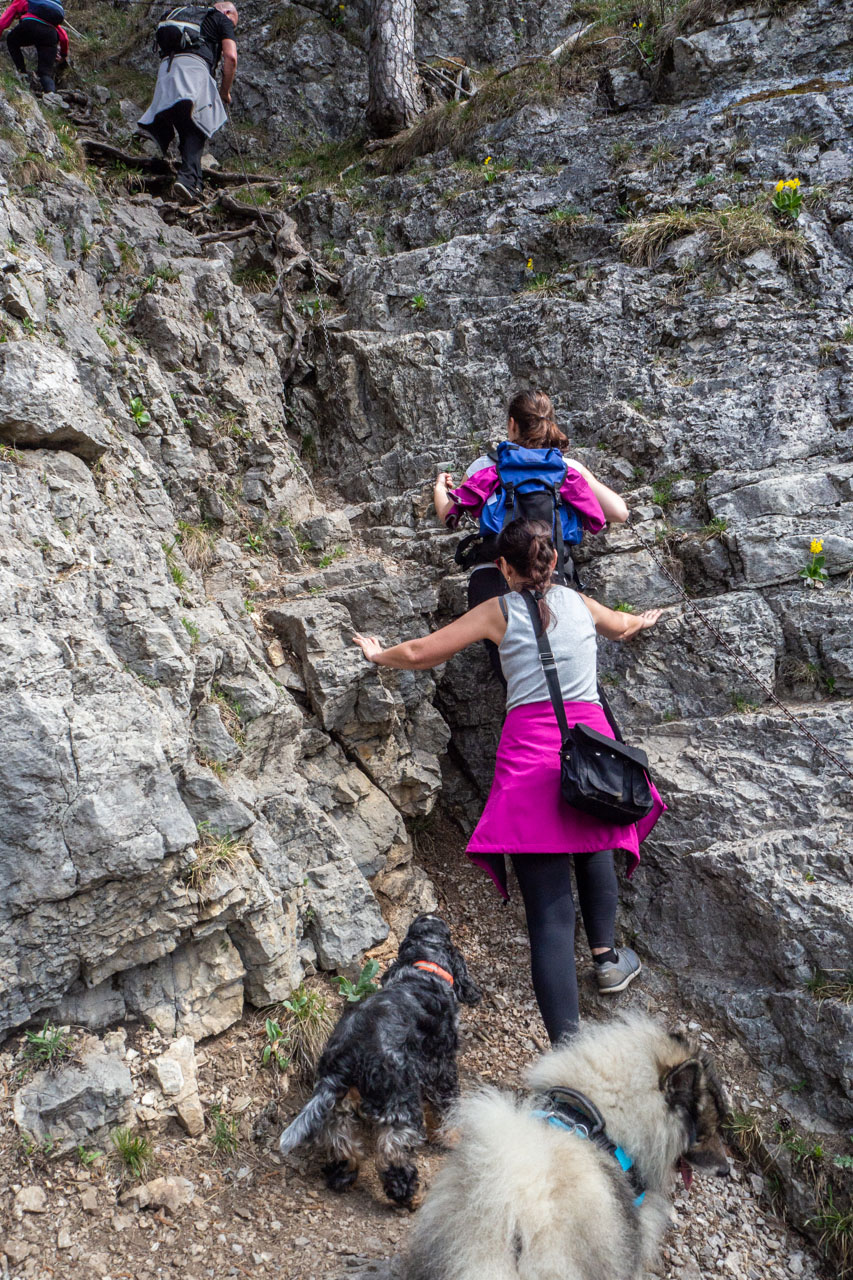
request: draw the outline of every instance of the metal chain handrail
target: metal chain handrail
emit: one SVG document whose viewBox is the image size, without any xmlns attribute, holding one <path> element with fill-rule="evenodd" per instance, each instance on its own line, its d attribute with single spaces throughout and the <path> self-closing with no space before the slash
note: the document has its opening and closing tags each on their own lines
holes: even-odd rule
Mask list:
<svg viewBox="0 0 853 1280">
<path fill-rule="evenodd" d="M 691 598 L 667 567 L 653 546 L 638 531 L 635 525 L 629 519 L 629 527 L 639 543 L 650 556 L 659 570 L 674 587 L 683 601 L 696 615 L 714 636 L 722 647 L 745 673 L 803 734 L 853 782 L 853 771 L 841 758 L 822 742 L 816 736 L 799 717 L 794 714 L 762 677 L 758 675 L 730 644 L 715 625 Z"/>
<path fill-rule="evenodd" d="M 853 782 L 853 770 L 815 735 L 800 718 L 796 716 L 767 683 L 749 665 L 729 643 L 715 625 L 691 598 L 658 555 L 656 549 L 639 533 L 635 524 L 629 518 L 629 526 L 637 540 L 664 576 L 676 590 L 680 598 L 708 629 L 722 647 L 752 681 L 762 690 L 765 695 L 796 727 L 806 737 Z M 336 362 L 333 358 L 318 276 L 313 259 L 309 253 L 308 259 L 312 275 L 328 366 L 331 372 L 334 392 L 342 418 L 354 439 L 360 439 L 349 426 L 349 417 L 340 382 Z M 255 205 L 262 225 L 275 245 L 275 237 L 264 219 L 260 205 L 255 201 L 237 137 L 229 118 L 230 133 L 235 145 L 250 197 Z"/>
</svg>

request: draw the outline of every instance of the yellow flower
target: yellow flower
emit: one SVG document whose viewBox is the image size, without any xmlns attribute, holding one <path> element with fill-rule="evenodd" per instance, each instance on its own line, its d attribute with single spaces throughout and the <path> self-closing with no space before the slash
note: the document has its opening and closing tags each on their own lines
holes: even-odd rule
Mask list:
<svg viewBox="0 0 853 1280">
<path fill-rule="evenodd" d="M 777 183 L 775 189 L 778 192 L 782 191 L 785 186 L 785 181 L 780 179 Z"/>
<path fill-rule="evenodd" d="M 484 165 L 489 165 L 491 162 L 491 156 L 487 156 L 484 161 Z"/>
<path fill-rule="evenodd" d="M 816 555 L 823 551 L 823 542 L 819 539 L 812 539 L 810 546 L 811 554 Z"/>
<path fill-rule="evenodd" d="M 531 258 L 530 257 L 527 261 L 526 268 L 528 270 L 532 270 L 533 263 L 533 259 Z"/>
<path fill-rule="evenodd" d="M 789 184 L 791 188 L 795 189 L 800 186 L 800 182 L 799 178 L 793 178 Z"/>
</svg>

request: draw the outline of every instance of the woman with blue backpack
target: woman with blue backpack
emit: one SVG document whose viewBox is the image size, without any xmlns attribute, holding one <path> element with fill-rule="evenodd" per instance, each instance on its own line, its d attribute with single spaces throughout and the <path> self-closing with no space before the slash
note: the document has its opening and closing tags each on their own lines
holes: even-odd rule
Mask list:
<svg viewBox="0 0 853 1280">
<path fill-rule="evenodd" d="M 55 70 L 67 61 L 69 43 L 67 34 L 61 24 L 65 17 L 63 4 L 56 0 L 14 0 L 0 16 L 0 36 L 18 19 L 17 25 L 8 33 L 7 46 L 11 58 L 18 72 L 25 75 L 27 70 L 22 50 L 28 47 L 35 48 L 37 55 L 36 77 L 43 92 L 55 92 Z"/>
<path fill-rule="evenodd" d="M 468 609 L 510 590 L 495 562 L 498 535 L 514 519 L 542 522 L 552 529 L 557 553 L 557 581 L 579 584 L 569 548 L 581 543 L 584 531 L 598 532 L 608 523 L 626 522 L 629 512 L 622 498 L 598 480 L 579 461 L 563 458 L 569 441 L 557 424 L 551 399 L 542 391 L 520 391 L 509 402 L 507 438 L 495 450 L 477 459 L 467 470 L 465 479 L 454 489 L 451 474 L 441 472 L 434 487 L 434 503 L 437 514 L 449 528 L 455 529 L 463 515 L 479 521 L 478 533 L 463 539 L 456 552 L 456 562 L 469 571 Z M 495 675 L 503 679 L 496 647 L 487 641 L 486 646 Z"/>
</svg>

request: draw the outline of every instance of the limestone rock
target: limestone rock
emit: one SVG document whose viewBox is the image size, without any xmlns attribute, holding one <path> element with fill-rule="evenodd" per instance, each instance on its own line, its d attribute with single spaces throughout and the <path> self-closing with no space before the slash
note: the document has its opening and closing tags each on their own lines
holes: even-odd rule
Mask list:
<svg viewBox="0 0 853 1280">
<path fill-rule="evenodd" d="M 129 1010 L 139 1017 L 152 1022 L 164 1036 L 190 1037 L 194 1041 L 220 1033 L 240 1017 L 243 1004 L 243 966 L 238 952 L 225 932 L 219 931 L 198 941 L 188 942 L 152 965 L 130 971 L 122 977 L 122 989 Z"/>
<path fill-rule="evenodd" d="M 163 1208 L 173 1216 L 178 1215 L 181 1210 L 193 1202 L 195 1195 L 195 1187 L 188 1179 L 178 1176 L 159 1177 L 137 1187 L 132 1187 L 120 1197 L 122 1203 L 137 1209 L 149 1208 L 154 1209 Z"/>
<path fill-rule="evenodd" d="M 309 870 L 306 895 L 313 913 L 310 929 L 321 965 L 327 969 L 351 970 L 362 953 L 388 936 L 388 926 L 383 919 L 367 882 L 350 859 L 344 858 L 338 862 Z"/>
<path fill-rule="evenodd" d="M 127 1121 L 132 1113 L 128 1102 L 134 1094 L 129 1068 L 117 1057 L 106 1052 L 102 1043 L 96 1039 L 82 1055 L 80 1065 L 70 1064 L 55 1072 L 40 1071 L 19 1090 L 14 1099 L 14 1115 L 17 1126 L 40 1146 L 48 1139 L 57 1155 L 80 1146 L 106 1141 L 109 1130 Z"/>
<path fill-rule="evenodd" d="M 6 342 L 0 351 L 0 438 L 11 444 L 63 448 L 93 462 L 109 448 L 110 438 L 94 403 L 81 386 L 75 362 L 58 348 L 22 342 Z M 39 386 L 39 395 L 33 395 L 34 384 Z"/>
<path fill-rule="evenodd" d="M 198 1080 L 193 1038 L 187 1034 L 174 1041 L 165 1052 L 153 1061 L 151 1068 L 169 1105 L 174 1108 L 180 1122 L 192 1138 L 198 1136 L 204 1131 L 204 1117 L 198 1090 Z"/>
<path fill-rule="evenodd" d="M 46 1193 L 42 1187 L 35 1185 L 22 1187 L 15 1196 L 13 1206 L 16 1216 L 20 1216 L 24 1213 L 39 1214 L 46 1212 L 48 1207 Z"/>
</svg>

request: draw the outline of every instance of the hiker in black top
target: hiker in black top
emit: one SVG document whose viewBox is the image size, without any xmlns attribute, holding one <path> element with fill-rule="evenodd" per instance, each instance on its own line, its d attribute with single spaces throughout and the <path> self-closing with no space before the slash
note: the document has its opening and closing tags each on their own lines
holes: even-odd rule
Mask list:
<svg viewBox="0 0 853 1280">
<path fill-rule="evenodd" d="M 237 9 L 231 0 L 222 0 L 210 8 L 188 5 L 166 11 L 158 24 L 157 39 L 161 60 L 154 97 L 138 126 L 156 140 L 165 155 L 177 131 L 182 162 L 174 186 L 174 194 L 181 203 L 192 204 L 201 199 L 202 185 L 201 159 L 206 139 L 218 130 L 227 119 L 225 106 L 231 102 L 231 91 L 237 64 L 235 29 L 238 19 Z M 218 93 L 213 76 L 222 58 L 221 80 Z"/>
<path fill-rule="evenodd" d="M 10 28 L 7 38 L 8 52 L 18 72 L 26 75 L 26 64 L 21 50 L 28 47 L 35 48 L 37 57 L 36 76 L 29 79 L 35 92 L 55 92 L 55 72 L 67 64 L 69 43 L 67 34 L 61 23 L 64 19 L 64 8 L 57 0 L 12 0 L 0 17 L 0 35 Z"/>
</svg>

